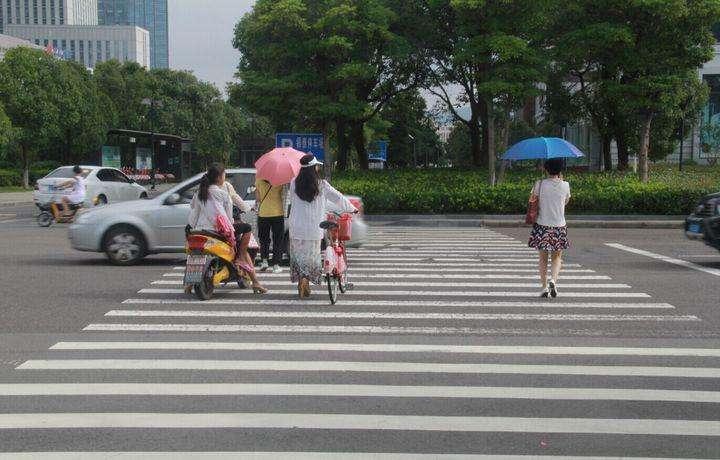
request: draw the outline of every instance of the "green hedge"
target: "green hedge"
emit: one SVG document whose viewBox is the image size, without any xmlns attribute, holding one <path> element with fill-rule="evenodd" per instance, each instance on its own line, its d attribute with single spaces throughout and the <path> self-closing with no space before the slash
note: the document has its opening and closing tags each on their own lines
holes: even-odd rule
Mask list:
<svg viewBox="0 0 720 460">
<path fill-rule="evenodd" d="M 339 173 L 334 179 L 334 185 L 345 193 L 362 196 L 368 214 L 397 213 L 417 213 L 456 214 L 466 213 L 489 214 L 521 214 L 525 212 L 528 195 L 534 181 L 541 177 L 540 173 L 533 171 L 512 171 L 508 173 L 505 182 L 495 187 L 489 187 L 485 182 L 487 174 L 483 171 L 441 169 L 437 170 L 398 170 Z M 694 167 L 682 174 L 668 167 L 656 167 L 649 183 L 641 183 L 633 174 L 605 173 L 567 173 L 566 178 L 570 183 L 573 197 L 567 209 L 571 213 L 639 214 L 683 215 L 692 211 L 701 197 L 707 194 L 720 191 L 720 168 Z"/>
<path fill-rule="evenodd" d="M 0 169 L 0 186 L 2 187 L 19 186 L 21 183 L 21 175 L 17 171 L 13 170 Z"/>
</svg>

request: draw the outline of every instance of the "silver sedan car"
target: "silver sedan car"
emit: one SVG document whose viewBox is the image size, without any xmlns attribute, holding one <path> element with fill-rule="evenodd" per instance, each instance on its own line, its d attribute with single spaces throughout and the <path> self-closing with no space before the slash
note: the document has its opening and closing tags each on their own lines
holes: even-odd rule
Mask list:
<svg viewBox="0 0 720 460">
<path fill-rule="evenodd" d="M 73 248 L 81 251 L 104 252 L 112 263 L 119 265 L 131 265 L 137 263 L 148 254 L 169 253 L 184 253 L 185 237 L 184 229 L 188 221 L 191 200 L 198 189 L 202 173 L 190 179 L 151 199 L 138 200 L 108 205 L 91 209 L 80 214 L 69 228 L 69 237 Z M 246 200 L 250 205 L 254 205 L 254 195 L 255 169 L 227 169 L 226 177 L 240 194 L 247 192 Z M 361 213 L 353 218 L 352 231 L 352 241 L 347 245 L 357 247 L 366 242 L 368 230 Z M 256 231 L 256 215 L 249 213 L 242 216 L 243 220 L 251 224 Z M 362 210 L 361 198 L 348 196 L 355 206 Z"/>
</svg>

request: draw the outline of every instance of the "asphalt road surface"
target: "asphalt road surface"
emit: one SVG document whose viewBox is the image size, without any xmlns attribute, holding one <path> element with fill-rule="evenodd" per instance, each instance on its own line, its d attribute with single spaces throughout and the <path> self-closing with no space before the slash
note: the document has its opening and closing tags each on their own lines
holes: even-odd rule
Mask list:
<svg viewBox="0 0 720 460">
<path fill-rule="evenodd" d="M 215 458 L 373 459 L 642 457 L 651 458 L 720 458 L 720 254 L 671 230 L 573 230 L 556 300 L 540 300 L 534 253 L 526 248 L 527 229 L 457 229 L 374 227 L 371 245 L 350 252 L 350 270 L 355 287 L 331 307 L 324 287 L 315 287 L 310 301 L 297 301 L 287 273 L 261 275 L 272 293 L 261 297 L 237 288 L 220 289 L 212 301 L 200 302 L 182 293 L 183 259 L 172 255 L 154 256 L 138 267 L 112 268 L 101 255 L 72 252 L 62 226 L 42 230 L 27 220 L 0 219 L 0 252 L 3 256 L 0 304 L 0 459 Z"/>
</svg>

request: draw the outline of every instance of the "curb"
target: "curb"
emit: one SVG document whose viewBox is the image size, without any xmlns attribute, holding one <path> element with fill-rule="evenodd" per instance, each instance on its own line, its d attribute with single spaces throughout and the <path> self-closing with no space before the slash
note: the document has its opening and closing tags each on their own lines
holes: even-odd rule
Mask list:
<svg viewBox="0 0 720 460">
<path fill-rule="evenodd" d="M 23 202 L 0 202 L 0 208 L 14 207 L 29 206 L 34 206 L 34 202 L 32 201 L 27 201 Z"/>
<path fill-rule="evenodd" d="M 515 228 L 529 227 L 524 221 L 524 216 L 522 219 L 510 218 L 499 219 L 493 218 L 440 218 L 429 216 L 425 218 L 396 216 L 375 216 L 365 215 L 366 222 L 379 226 L 390 226 L 397 225 L 419 227 L 465 227 L 469 228 L 476 227 Z M 638 219 L 598 218 L 588 219 L 567 219 L 567 226 L 574 228 L 606 228 L 629 229 L 684 229 L 684 220 L 676 219 L 665 219 L 661 218 L 653 219 L 642 218 Z"/>
</svg>

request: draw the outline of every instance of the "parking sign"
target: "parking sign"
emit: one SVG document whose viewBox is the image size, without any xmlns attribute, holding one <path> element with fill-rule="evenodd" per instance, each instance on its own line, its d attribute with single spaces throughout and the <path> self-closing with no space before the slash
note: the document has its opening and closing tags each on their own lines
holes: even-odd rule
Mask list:
<svg viewBox="0 0 720 460">
<path fill-rule="evenodd" d="M 291 147 L 300 151 L 313 154 L 319 161 L 324 161 L 324 139 L 322 134 L 292 133 L 276 133 L 276 147 Z"/>
</svg>

